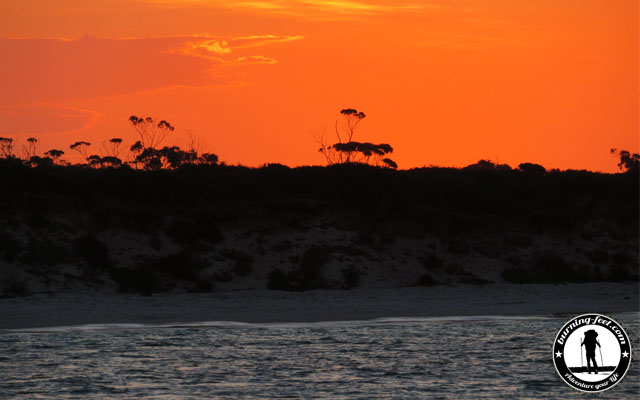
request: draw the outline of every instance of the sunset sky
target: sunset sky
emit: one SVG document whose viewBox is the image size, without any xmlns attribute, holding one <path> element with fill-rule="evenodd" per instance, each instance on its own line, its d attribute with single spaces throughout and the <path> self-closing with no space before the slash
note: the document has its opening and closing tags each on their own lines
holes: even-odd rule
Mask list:
<svg viewBox="0 0 640 400">
<path fill-rule="evenodd" d="M 167 144 L 185 144 L 184 134 L 188 129 L 225 163 L 256 166 L 273 161 L 293 166 L 324 163 L 313 134 L 332 130 L 341 108 L 356 108 L 368 114 L 359 127 L 355 140 L 390 143 L 400 169 L 428 165 L 463 166 L 485 158 L 515 166 L 521 162 L 537 162 L 549 168 L 617 171 L 610 147 L 639 151 L 639 13 L 637 0 L 438 0 L 430 1 L 390 0 L 246 0 L 0 0 L 0 135 L 21 140 L 33 135 L 42 141 L 41 151 L 59 147 L 69 153 L 68 145 L 82 139 L 96 144 L 113 137 L 122 137 L 128 146 L 137 138 L 126 120 L 132 114 L 168 120 L 176 129 Z"/>
</svg>

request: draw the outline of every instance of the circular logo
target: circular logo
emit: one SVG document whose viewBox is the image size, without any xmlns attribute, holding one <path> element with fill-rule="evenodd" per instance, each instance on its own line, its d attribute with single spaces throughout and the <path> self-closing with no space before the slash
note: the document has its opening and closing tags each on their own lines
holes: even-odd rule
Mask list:
<svg viewBox="0 0 640 400">
<path fill-rule="evenodd" d="M 600 314 L 584 314 L 576 317 L 567 322 L 561 329 L 555 339 L 553 349 L 553 359 L 556 370 L 562 379 L 570 386 L 578 390 L 589 392 L 597 392 L 609 389 L 621 381 L 629 369 L 632 355 L 631 345 L 628 337 L 621 325 L 611 318 Z"/>
</svg>

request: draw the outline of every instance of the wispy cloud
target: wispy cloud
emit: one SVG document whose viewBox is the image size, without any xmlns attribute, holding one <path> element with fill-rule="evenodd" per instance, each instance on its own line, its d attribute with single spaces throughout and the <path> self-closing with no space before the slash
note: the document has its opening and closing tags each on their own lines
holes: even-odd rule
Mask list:
<svg viewBox="0 0 640 400">
<path fill-rule="evenodd" d="M 237 85 L 239 77 L 235 70 L 249 64 L 275 64 L 278 60 L 269 56 L 267 46 L 301 39 L 301 36 L 282 36 L 268 34 L 227 38 L 208 35 L 188 36 L 144 39 L 100 39 L 88 36 L 78 39 L 0 39 L 0 52 L 12 61 L 0 64 L 0 105 L 40 102 L 108 96 L 159 89 L 164 87 L 181 86 L 233 85 Z"/>
<path fill-rule="evenodd" d="M 35 103 L 33 104 L 10 105 L 0 106 L 0 125 L 5 133 L 14 134 L 25 134 L 56 133 L 80 131 L 94 125 L 102 115 L 97 111 L 52 103 Z"/>
<path fill-rule="evenodd" d="M 212 60 L 222 63 L 227 63 L 231 61 L 238 61 L 237 57 L 236 59 L 225 57 L 240 49 L 252 48 L 293 41 L 303 39 L 303 36 L 257 35 L 223 39 L 218 37 L 193 35 L 185 38 L 174 51 L 184 54 Z M 247 55 L 243 58 L 248 59 L 254 57 L 263 57 Z M 269 58 L 271 64 L 277 61 Z"/>
<path fill-rule="evenodd" d="M 297 16 L 307 18 L 326 18 L 333 17 L 342 18 L 351 16 L 377 14 L 386 12 L 411 11 L 439 8 L 437 5 L 424 1 L 409 0 L 392 2 L 377 0 L 365 0 L 361 1 L 351 0 L 267 0 L 245 1 L 210 0 L 140 0 L 144 2 L 167 6 L 202 6 L 252 11 L 275 14 Z"/>
</svg>

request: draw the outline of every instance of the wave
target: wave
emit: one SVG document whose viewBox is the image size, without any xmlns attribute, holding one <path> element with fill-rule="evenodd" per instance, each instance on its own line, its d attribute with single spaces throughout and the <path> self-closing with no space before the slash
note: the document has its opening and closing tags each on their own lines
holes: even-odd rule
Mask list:
<svg viewBox="0 0 640 400">
<path fill-rule="evenodd" d="M 491 315 L 408 317 L 389 317 L 364 320 L 346 320 L 302 322 L 255 322 L 221 321 L 175 322 L 153 323 L 114 323 L 90 324 L 11 329 L 0 329 L 0 334 L 7 333 L 51 333 L 74 332 L 91 332 L 146 329 L 269 329 L 296 328 L 331 327 L 366 325 L 379 325 L 424 324 L 481 321 L 515 321 L 561 319 L 566 319 L 566 315 L 551 315 Z M 640 313 L 632 312 L 611 314 L 618 318 L 628 316 L 636 319 Z"/>
</svg>

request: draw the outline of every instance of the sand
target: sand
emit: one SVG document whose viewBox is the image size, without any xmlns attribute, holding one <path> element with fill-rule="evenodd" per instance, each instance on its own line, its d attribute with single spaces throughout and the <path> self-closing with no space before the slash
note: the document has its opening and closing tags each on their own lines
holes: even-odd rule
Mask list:
<svg viewBox="0 0 640 400">
<path fill-rule="evenodd" d="M 398 317 L 461 316 L 541 316 L 563 314 L 571 315 L 583 313 L 598 312 L 607 314 L 640 311 L 638 283 L 586 283 L 582 284 L 548 285 L 533 284 L 525 285 L 503 284 L 446 286 L 388 289 L 322 290 L 296 293 L 264 290 L 253 290 L 200 294 L 183 293 L 157 294 L 150 296 L 79 292 L 73 293 L 37 294 L 25 297 L 0 300 L 0 329 L 17 329 L 94 324 L 127 323 L 153 324 L 185 322 L 224 321 L 247 322 L 307 322 L 361 320 Z"/>
</svg>

